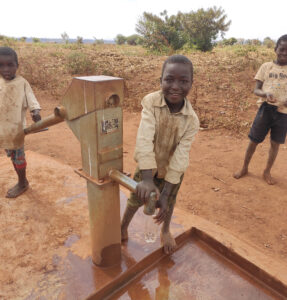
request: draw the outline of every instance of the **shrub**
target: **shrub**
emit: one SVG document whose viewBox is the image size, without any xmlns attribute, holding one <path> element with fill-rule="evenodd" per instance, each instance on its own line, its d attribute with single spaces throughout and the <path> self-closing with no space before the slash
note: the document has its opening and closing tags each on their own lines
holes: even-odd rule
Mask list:
<svg viewBox="0 0 287 300">
<path fill-rule="evenodd" d="M 72 74 L 89 74 L 95 70 L 95 66 L 93 62 L 85 53 L 79 52 L 74 52 L 70 54 L 69 54 L 67 58 L 67 63 L 68 71 Z"/>
<path fill-rule="evenodd" d="M 33 43 L 39 43 L 40 41 L 40 39 L 35 37 L 32 38 Z"/>
</svg>

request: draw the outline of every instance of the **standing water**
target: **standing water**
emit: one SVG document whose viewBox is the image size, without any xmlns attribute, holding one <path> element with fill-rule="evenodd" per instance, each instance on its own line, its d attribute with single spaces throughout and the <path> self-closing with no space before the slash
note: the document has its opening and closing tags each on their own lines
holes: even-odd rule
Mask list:
<svg viewBox="0 0 287 300">
<path fill-rule="evenodd" d="M 145 219 L 144 238 L 147 243 L 153 243 L 156 241 L 158 234 L 158 226 L 155 222 L 154 217 L 157 215 L 144 215 Z"/>
</svg>

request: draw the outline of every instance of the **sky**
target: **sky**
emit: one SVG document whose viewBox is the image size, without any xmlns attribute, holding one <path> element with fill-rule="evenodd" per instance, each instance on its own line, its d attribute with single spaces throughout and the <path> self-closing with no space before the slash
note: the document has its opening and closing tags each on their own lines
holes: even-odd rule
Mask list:
<svg viewBox="0 0 287 300">
<path fill-rule="evenodd" d="M 61 38 L 61 34 L 66 32 L 70 38 L 82 37 L 86 39 L 98 39 L 113 40 L 118 33 L 127 36 L 136 33 L 136 24 L 145 11 L 157 15 L 165 9 L 169 15 L 177 14 L 178 10 L 184 13 L 195 11 L 201 8 L 206 9 L 214 6 L 222 8 L 227 16 L 227 21 L 231 20 L 231 24 L 224 38 L 262 39 L 269 37 L 276 40 L 282 35 L 287 33 L 287 0 L 273 0 L 269 1 L 259 0 L 180 0 L 173 1 L 151 0 L 84 0 L 78 1 L 68 0 L 1 0 L 0 35 L 16 37 Z"/>
</svg>

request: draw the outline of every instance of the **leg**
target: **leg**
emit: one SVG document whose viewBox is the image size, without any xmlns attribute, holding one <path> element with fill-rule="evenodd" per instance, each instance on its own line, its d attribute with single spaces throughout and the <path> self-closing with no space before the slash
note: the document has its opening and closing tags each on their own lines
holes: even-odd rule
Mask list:
<svg viewBox="0 0 287 300">
<path fill-rule="evenodd" d="M 138 209 L 138 207 L 134 207 L 127 204 L 126 209 L 123 216 L 121 224 L 121 238 L 122 242 L 128 240 L 128 227 L 134 215 Z"/>
<path fill-rule="evenodd" d="M 169 209 L 166 217 L 163 223 L 161 231 L 161 242 L 165 253 L 168 254 L 172 253 L 175 249 L 177 245 L 176 244 L 175 240 L 171 234 L 170 231 L 170 226 L 171 218 L 173 213 L 174 207 L 174 202 L 173 204 L 169 206 Z"/>
<path fill-rule="evenodd" d="M 241 170 L 235 173 L 234 173 L 233 177 L 237 179 L 238 179 L 248 174 L 248 167 L 252 157 L 255 151 L 258 144 L 250 140 L 249 144 L 246 151 L 243 165 Z"/>
<path fill-rule="evenodd" d="M 170 232 L 170 225 L 173 212 L 176 201 L 176 198 L 184 176 L 184 174 L 180 177 L 180 181 L 173 189 L 168 199 L 168 211 L 165 219 L 162 226 L 161 231 L 161 242 L 163 247 L 164 253 L 169 254 L 173 252 L 177 246 L 175 240 Z M 162 186 L 161 191 L 163 187 L 164 186 Z"/>
<path fill-rule="evenodd" d="M 273 185 L 277 182 L 271 177 L 271 173 L 270 172 L 273 165 L 277 156 L 279 150 L 280 144 L 277 143 L 271 140 L 270 150 L 269 151 L 269 155 L 266 167 L 263 173 L 263 177 L 266 182 L 270 185 Z"/>
<path fill-rule="evenodd" d="M 9 189 L 6 195 L 7 198 L 16 198 L 27 190 L 29 186 L 29 183 L 26 177 L 26 167 L 25 167 L 18 169 L 17 166 L 14 165 L 14 167 L 18 176 L 18 183 L 13 187 Z"/>
<path fill-rule="evenodd" d="M 26 177 L 26 165 L 27 165 L 25 157 L 24 148 L 19 148 L 21 149 L 13 150 L 6 150 L 7 154 L 11 158 L 13 165 L 18 177 L 18 183 L 13 187 L 9 189 L 6 195 L 7 198 L 15 198 L 17 197 L 27 190 L 29 186 L 29 183 Z"/>
</svg>

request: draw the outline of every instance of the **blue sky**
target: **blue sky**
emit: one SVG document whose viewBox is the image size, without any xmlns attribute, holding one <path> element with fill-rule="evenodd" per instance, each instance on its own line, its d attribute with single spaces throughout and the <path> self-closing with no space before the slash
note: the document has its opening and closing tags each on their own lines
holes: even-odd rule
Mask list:
<svg viewBox="0 0 287 300">
<path fill-rule="evenodd" d="M 38 0 L 12 0 L 14 1 L 3 0 L 1 3 L 0 34 L 16 37 L 26 36 L 27 37 L 36 37 L 59 38 L 63 32 L 67 32 L 70 38 L 75 38 L 82 35 L 83 38 L 112 39 L 118 34 L 122 34 L 126 36 L 136 33 L 135 29 L 135 25 L 144 11 L 153 13 L 158 15 L 162 10 L 167 10 L 169 15 L 178 13 L 178 11 L 185 12 L 195 11 L 200 8 L 208 8 L 214 6 L 221 7 L 227 15 L 228 19 L 232 21 L 229 31 L 225 35 L 226 38 L 232 37 L 248 39 L 255 38 L 263 39 L 268 36 L 275 40 L 282 35 L 287 33 L 287 27 L 286 23 L 287 13 L 287 0 L 275 0 L 271 1 L 255 0 L 243 0 L 239 1 L 231 0 L 179 0 L 173 1 L 151 0 L 83 0 L 79 1 L 55 0 L 44 1 Z"/>
</svg>

